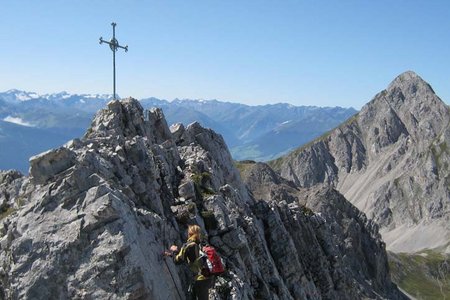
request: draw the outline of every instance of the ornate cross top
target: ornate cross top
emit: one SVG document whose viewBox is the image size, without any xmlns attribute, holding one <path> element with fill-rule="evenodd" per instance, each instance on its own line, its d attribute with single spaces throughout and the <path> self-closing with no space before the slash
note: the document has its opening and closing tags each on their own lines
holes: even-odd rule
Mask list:
<svg viewBox="0 0 450 300">
<path fill-rule="evenodd" d="M 115 26 L 118 24 L 114 23 L 114 22 L 110 24 L 113 26 L 113 36 L 111 40 L 110 41 L 106 41 L 101 37 L 100 36 L 99 42 L 100 44 L 105 43 L 109 45 L 113 53 L 113 98 L 115 101 L 116 97 L 116 79 L 115 60 L 115 52 L 120 48 L 124 49 L 126 53 L 128 50 L 128 45 L 124 46 L 119 45 L 118 41 L 115 37 Z"/>
</svg>

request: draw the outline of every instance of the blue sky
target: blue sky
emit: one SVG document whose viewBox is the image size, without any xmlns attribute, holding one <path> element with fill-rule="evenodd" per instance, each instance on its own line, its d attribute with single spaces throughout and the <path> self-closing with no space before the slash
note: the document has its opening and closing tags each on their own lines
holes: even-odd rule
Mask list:
<svg viewBox="0 0 450 300">
<path fill-rule="evenodd" d="M 383 0 L 339 1 L 295 1 L 291 0 L 265 1 L 240 0 L 204 1 L 83 0 L 34 1 L 0 1 L 0 92 L 14 88 L 43 93 L 66 91 L 73 93 L 112 93 L 112 54 L 107 46 L 98 44 L 99 36 L 109 40 L 112 35 L 111 21 L 117 22 L 116 36 L 121 44 L 129 44 L 129 53 L 121 51 L 117 54 L 117 92 L 121 97 L 132 96 L 136 98 L 155 97 L 170 100 L 175 98 L 210 99 L 244 103 L 252 105 L 283 102 L 299 105 L 340 106 L 360 108 L 399 74 L 412 69 L 432 85 L 435 91 L 446 103 L 450 103 L 450 1 Z"/>
</svg>

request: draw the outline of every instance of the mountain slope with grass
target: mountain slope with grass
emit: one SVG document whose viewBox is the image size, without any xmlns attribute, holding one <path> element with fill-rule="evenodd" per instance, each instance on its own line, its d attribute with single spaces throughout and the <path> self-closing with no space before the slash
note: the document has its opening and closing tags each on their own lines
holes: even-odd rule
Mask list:
<svg viewBox="0 0 450 300">
<path fill-rule="evenodd" d="M 413 254 L 407 253 L 388 253 L 389 263 L 393 281 L 395 282 L 412 296 L 418 299 L 450 299 L 450 256 L 434 250 L 424 250 Z"/>
</svg>

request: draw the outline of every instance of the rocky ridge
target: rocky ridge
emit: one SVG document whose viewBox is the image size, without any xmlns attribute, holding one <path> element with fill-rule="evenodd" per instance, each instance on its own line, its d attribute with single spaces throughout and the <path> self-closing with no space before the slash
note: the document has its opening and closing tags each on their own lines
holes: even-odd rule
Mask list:
<svg viewBox="0 0 450 300">
<path fill-rule="evenodd" d="M 162 252 L 172 243 L 181 244 L 185 237 L 186 225 L 193 222 L 200 225 L 226 261 L 228 273 L 219 279 L 211 293 L 218 299 L 401 299 L 405 298 L 390 281 L 385 249 L 376 225 L 349 203 L 335 190 L 325 187 L 303 190 L 280 178 L 265 165 L 258 165 L 246 170 L 254 175 L 245 177 L 251 192 L 246 187 L 221 136 L 194 123 L 186 127 L 178 124 L 169 128 L 160 109 L 144 111 L 138 101 L 131 99 L 113 101 L 96 115 L 91 127 L 82 139 L 76 139 L 61 147 L 31 158 L 30 178 L 13 171 L 0 173 L 0 272 L 0 298 L 11 299 L 184 299 L 190 275 L 186 268 L 174 265 L 171 259 L 163 259 Z M 263 198 L 256 188 L 278 184 L 271 197 Z"/>
<path fill-rule="evenodd" d="M 412 252 L 434 247 L 450 253 L 450 149 L 450 113 L 449 109 L 434 92 L 430 85 L 412 71 L 400 75 L 384 90 L 375 96 L 357 115 L 319 139 L 270 164 L 284 177 L 303 187 L 310 187 L 322 182 L 337 189 L 351 202 L 381 226 L 384 239 L 391 250 Z"/>
</svg>

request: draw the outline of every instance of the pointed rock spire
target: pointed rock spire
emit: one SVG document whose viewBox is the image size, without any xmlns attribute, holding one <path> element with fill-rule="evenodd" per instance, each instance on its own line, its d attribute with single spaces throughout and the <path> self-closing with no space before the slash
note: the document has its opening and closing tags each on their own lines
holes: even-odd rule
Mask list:
<svg viewBox="0 0 450 300">
<path fill-rule="evenodd" d="M 388 92 L 393 90 L 398 89 L 406 96 L 412 96 L 418 94 L 419 96 L 425 94 L 430 93 L 434 95 L 435 93 L 431 86 L 417 74 L 412 71 L 406 71 L 395 78 L 389 85 L 387 89 Z"/>
</svg>

